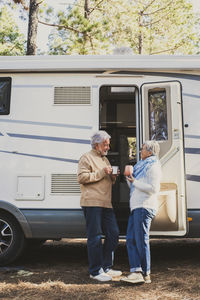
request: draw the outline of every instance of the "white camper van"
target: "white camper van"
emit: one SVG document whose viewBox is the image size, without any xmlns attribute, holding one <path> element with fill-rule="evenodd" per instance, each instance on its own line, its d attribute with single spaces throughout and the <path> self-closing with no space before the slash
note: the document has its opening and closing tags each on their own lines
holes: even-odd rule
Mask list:
<svg viewBox="0 0 200 300">
<path fill-rule="evenodd" d="M 200 154 L 200 102 L 200 56 L 130 56 L 115 55 L 111 56 L 82 56 L 0 57 L 0 265 L 14 261 L 21 252 L 26 241 L 37 241 L 70 237 L 85 237 L 85 222 L 79 201 L 80 197 L 80 188 L 76 177 L 78 160 L 82 154 L 90 150 L 90 136 L 98 129 L 106 130 L 112 137 L 111 148 L 108 157 L 112 165 L 119 166 L 122 174 L 126 164 L 134 165 L 139 158 L 139 150 L 143 141 L 153 139 L 159 141 L 161 149 L 160 158 L 162 164 L 163 174 L 159 197 L 159 211 L 151 227 L 151 236 L 180 237 L 200 237 Z M 129 188 L 121 174 L 113 188 L 113 204 L 122 236 L 125 236 L 129 210 Z"/>
</svg>

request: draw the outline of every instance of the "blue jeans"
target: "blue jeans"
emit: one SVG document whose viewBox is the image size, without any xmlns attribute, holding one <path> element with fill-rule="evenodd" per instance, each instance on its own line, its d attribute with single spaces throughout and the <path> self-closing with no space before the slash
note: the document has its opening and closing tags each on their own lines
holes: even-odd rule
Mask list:
<svg viewBox="0 0 200 300">
<path fill-rule="evenodd" d="M 149 233 L 151 222 L 154 217 L 156 213 L 155 210 L 151 209 L 139 208 L 135 208 L 131 213 L 129 217 L 127 231 L 126 242 L 127 248 L 130 267 L 130 272 L 141 272 L 146 275 L 150 274 L 150 252 L 149 237 Z"/>
<path fill-rule="evenodd" d="M 89 266 L 89 270 L 90 274 L 94 276 L 99 274 L 100 269 L 102 268 L 105 270 L 109 268 L 113 265 L 114 250 L 116 249 L 118 242 L 119 231 L 115 216 L 112 208 L 92 207 L 83 207 L 82 206 L 86 221 L 87 235 L 87 243 Z M 102 243 L 102 234 L 106 235 L 103 245 Z"/>
</svg>

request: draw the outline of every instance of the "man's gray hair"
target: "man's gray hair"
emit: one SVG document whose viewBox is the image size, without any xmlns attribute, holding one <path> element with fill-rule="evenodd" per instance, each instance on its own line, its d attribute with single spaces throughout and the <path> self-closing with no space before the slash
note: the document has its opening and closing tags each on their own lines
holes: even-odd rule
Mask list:
<svg viewBox="0 0 200 300">
<path fill-rule="evenodd" d="M 91 145 L 94 150 L 96 144 L 100 144 L 101 143 L 107 139 L 109 139 L 112 137 L 105 131 L 102 130 L 98 131 L 92 135 L 91 140 Z"/>
<path fill-rule="evenodd" d="M 142 144 L 146 146 L 147 151 L 153 152 L 152 153 L 152 155 L 157 156 L 158 158 L 160 150 L 160 146 L 158 142 L 154 140 L 150 140 L 152 141 L 146 141 Z"/>
</svg>

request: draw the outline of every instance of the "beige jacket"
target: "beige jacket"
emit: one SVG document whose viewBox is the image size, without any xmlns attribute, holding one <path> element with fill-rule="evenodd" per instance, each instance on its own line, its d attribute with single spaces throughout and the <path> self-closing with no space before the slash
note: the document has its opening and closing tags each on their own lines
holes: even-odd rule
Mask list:
<svg viewBox="0 0 200 300">
<path fill-rule="evenodd" d="M 110 166 L 108 159 L 104 156 L 102 157 L 100 153 L 93 149 L 91 151 L 85 154 L 80 158 L 78 166 L 78 181 L 81 187 L 81 195 L 80 206 L 95 206 L 108 208 L 112 208 L 111 199 L 112 181 L 112 177 L 106 174 L 104 170 L 105 166 Z"/>
</svg>

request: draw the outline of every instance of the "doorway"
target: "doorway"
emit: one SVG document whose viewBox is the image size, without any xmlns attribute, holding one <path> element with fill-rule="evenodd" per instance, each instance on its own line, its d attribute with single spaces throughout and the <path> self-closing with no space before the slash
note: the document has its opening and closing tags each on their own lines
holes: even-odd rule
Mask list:
<svg viewBox="0 0 200 300">
<path fill-rule="evenodd" d="M 100 88 L 99 126 L 101 130 L 104 130 L 111 135 L 111 148 L 107 156 L 112 166 L 118 166 L 120 169 L 120 173 L 114 186 L 113 185 L 112 201 L 120 230 L 120 234 L 122 235 L 126 233 L 127 224 L 129 213 L 129 197 L 130 191 L 123 174 L 124 172 L 125 165 L 134 165 L 137 161 L 137 134 L 136 125 L 137 121 L 136 114 L 136 102 L 138 91 L 136 87 L 132 86 L 117 86 L 113 85 L 111 86 L 105 85 Z"/>
</svg>

